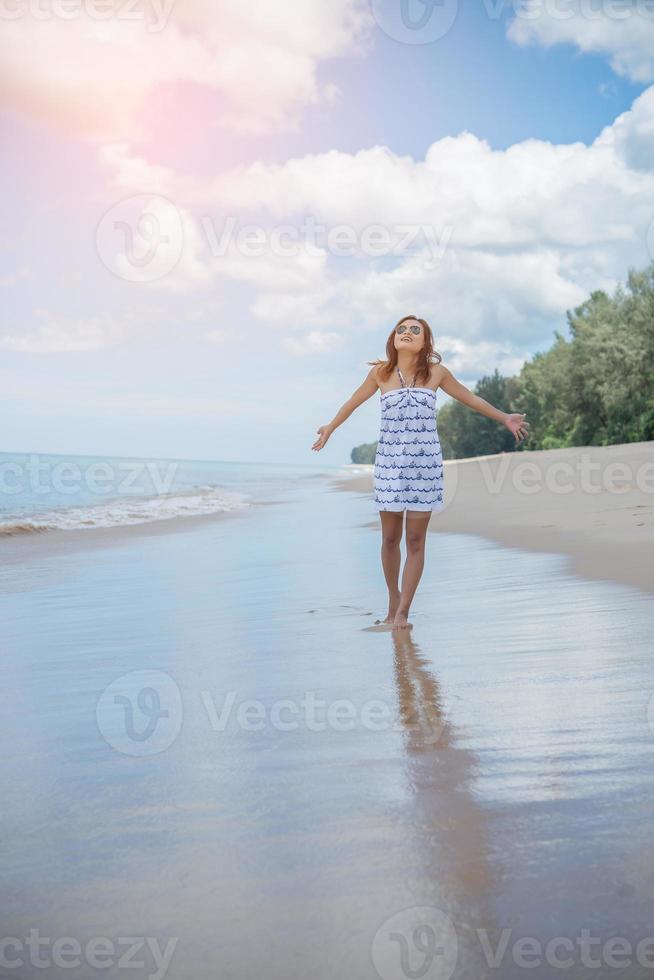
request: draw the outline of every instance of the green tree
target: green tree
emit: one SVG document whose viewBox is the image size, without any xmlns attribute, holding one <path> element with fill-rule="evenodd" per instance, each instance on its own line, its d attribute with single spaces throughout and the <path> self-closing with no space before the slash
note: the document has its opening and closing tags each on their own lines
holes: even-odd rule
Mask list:
<svg viewBox="0 0 654 980">
<path fill-rule="evenodd" d="M 438 415 L 438 429 L 442 447 L 445 458 L 462 458 L 513 451 L 516 447 L 515 439 L 504 426 L 493 420 L 476 412 L 459 401 L 452 400 L 440 409 Z M 496 368 L 493 374 L 482 378 L 474 387 L 474 393 L 506 411 L 514 411 L 510 404 L 517 394 L 513 379 L 504 378 Z"/>
<path fill-rule="evenodd" d="M 351 452 L 351 462 L 358 464 L 374 464 L 377 446 L 377 441 L 369 444 L 363 444 L 352 449 Z"/>
</svg>

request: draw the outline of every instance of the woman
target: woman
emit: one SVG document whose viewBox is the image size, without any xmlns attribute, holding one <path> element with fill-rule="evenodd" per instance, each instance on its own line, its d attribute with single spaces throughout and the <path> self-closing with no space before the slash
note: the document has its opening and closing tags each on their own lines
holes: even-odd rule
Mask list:
<svg viewBox="0 0 654 980">
<path fill-rule="evenodd" d="M 431 512 L 443 510 L 443 464 L 436 422 L 436 393 L 439 387 L 448 394 L 474 410 L 505 425 L 520 443 L 528 434 L 529 424 L 521 413 L 506 414 L 462 385 L 443 364 L 441 356 L 434 350 L 432 332 L 426 320 L 411 315 L 401 318 L 386 341 L 386 361 L 367 362 L 373 366 L 362 384 L 341 408 L 331 422 L 317 429 L 319 436 L 311 449 L 321 450 L 333 432 L 358 407 L 380 389 L 381 425 L 374 466 L 374 490 L 382 527 L 381 559 L 389 596 L 388 614 L 382 622 L 399 629 L 409 626 L 408 613 L 423 570 L 426 534 Z M 406 533 L 407 555 L 400 590 L 399 575 L 401 558 L 402 514 L 407 514 Z"/>
</svg>

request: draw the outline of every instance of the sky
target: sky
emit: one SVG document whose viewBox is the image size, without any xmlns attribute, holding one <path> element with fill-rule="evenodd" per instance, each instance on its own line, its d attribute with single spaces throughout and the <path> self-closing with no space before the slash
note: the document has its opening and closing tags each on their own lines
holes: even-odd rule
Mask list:
<svg viewBox="0 0 654 980">
<path fill-rule="evenodd" d="M 365 378 L 397 319 L 412 313 L 429 321 L 444 364 L 468 387 L 495 370 L 514 375 L 531 355 L 552 345 L 555 329 L 567 335 L 566 314 L 599 288 L 612 293 L 631 268 L 644 269 L 654 257 L 654 5 L 644 0 L 474 0 L 308 0 L 288 4 L 264 0 L 16 0 L 3 8 L 1 119 L 4 173 L 0 334 L 4 451 L 98 454 L 337 466 L 349 462 L 352 447 L 378 438 L 379 396 L 373 396 L 339 428 L 319 454 L 311 450 L 318 426 L 327 423 Z"/>
</svg>

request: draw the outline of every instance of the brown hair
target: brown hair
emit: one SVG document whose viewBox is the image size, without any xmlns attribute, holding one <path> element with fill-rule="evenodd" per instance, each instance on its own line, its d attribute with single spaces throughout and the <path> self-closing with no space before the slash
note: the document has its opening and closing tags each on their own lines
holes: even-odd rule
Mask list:
<svg viewBox="0 0 654 980">
<path fill-rule="evenodd" d="M 433 333 L 427 321 L 413 315 L 407 315 L 400 319 L 393 328 L 386 342 L 386 360 L 378 360 L 366 362 L 371 365 L 382 365 L 379 369 L 379 375 L 383 381 L 387 381 L 391 374 L 397 366 L 398 354 L 394 344 L 394 337 L 397 327 L 407 320 L 416 320 L 422 325 L 425 339 L 425 343 L 419 352 L 416 370 L 416 381 L 428 382 L 430 377 L 430 366 L 432 362 L 438 363 L 442 362 L 442 356 L 433 348 Z"/>
</svg>

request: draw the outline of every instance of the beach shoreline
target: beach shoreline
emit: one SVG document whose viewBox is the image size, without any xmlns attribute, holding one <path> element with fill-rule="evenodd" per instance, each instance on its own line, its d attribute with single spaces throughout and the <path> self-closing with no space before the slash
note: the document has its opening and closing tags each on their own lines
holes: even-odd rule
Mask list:
<svg viewBox="0 0 654 980">
<path fill-rule="evenodd" d="M 0 550 L 3 562 L 28 561 L 39 555 L 65 554 L 97 548 L 130 545 L 136 537 L 146 538 L 178 534 L 198 529 L 221 521 L 250 518 L 260 506 L 270 506 L 274 501 L 267 501 L 263 504 L 257 501 L 245 507 L 205 514 L 186 515 L 129 524 L 66 529 L 56 528 L 0 536 Z"/>
<path fill-rule="evenodd" d="M 654 441 L 605 446 L 577 447 L 549 450 L 525 450 L 444 462 L 446 509 L 431 515 L 428 531 L 478 535 L 506 547 L 567 555 L 572 572 L 585 578 L 617 582 L 654 595 Z M 373 494 L 373 465 L 354 464 L 352 477 L 332 481 L 337 490 Z M 366 526 L 379 528 L 378 519 Z"/>
</svg>

